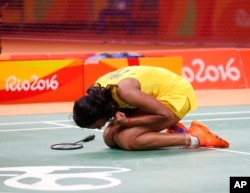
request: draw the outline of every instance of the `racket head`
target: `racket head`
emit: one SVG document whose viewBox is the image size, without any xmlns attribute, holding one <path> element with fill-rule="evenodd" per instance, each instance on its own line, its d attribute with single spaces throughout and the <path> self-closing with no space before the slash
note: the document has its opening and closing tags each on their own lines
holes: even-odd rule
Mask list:
<svg viewBox="0 0 250 193">
<path fill-rule="evenodd" d="M 55 144 L 51 145 L 51 149 L 58 150 L 72 150 L 79 149 L 83 148 L 83 145 L 78 143 L 57 143 L 59 144 Z"/>
</svg>

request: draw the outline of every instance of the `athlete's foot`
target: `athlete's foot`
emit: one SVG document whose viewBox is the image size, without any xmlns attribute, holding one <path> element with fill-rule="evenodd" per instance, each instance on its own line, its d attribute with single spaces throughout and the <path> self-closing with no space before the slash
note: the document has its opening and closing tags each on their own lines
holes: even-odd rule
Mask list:
<svg viewBox="0 0 250 193">
<path fill-rule="evenodd" d="M 166 132 L 169 133 L 188 133 L 189 129 L 185 127 L 182 123 L 179 122 L 177 123 L 173 126 L 168 129 L 166 129 Z"/>
<path fill-rule="evenodd" d="M 199 140 L 199 146 L 202 147 L 215 147 L 220 148 L 218 147 L 224 148 L 229 147 L 229 142 L 224 139 L 223 139 L 214 133 L 211 132 L 207 126 L 203 124 L 198 121 L 193 121 L 191 124 L 191 126 L 188 133 L 193 136 L 196 136 Z"/>
</svg>

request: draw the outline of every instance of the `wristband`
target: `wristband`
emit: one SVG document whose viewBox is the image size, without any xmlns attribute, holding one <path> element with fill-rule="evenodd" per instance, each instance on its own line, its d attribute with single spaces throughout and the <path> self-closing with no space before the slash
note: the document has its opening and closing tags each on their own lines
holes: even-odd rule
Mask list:
<svg viewBox="0 0 250 193">
<path fill-rule="evenodd" d="M 127 124 L 128 127 L 131 127 L 131 118 L 127 118 L 128 121 Z"/>
</svg>

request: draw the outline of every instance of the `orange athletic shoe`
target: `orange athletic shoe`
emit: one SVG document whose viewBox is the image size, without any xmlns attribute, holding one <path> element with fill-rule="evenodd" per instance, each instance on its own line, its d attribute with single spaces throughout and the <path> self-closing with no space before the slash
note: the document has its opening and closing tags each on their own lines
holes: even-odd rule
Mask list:
<svg viewBox="0 0 250 193">
<path fill-rule="evenodd" d="M 221 138 L 217 135 L 211 132 L 208 127 L 198 121 L 193 121 L 189 130 L 189 134 L 193 136 L 196 136 L 199 140 L 199 146 L 202 147 L 213 147 L 220 148 L 218 147 L 224 148 L 229 147 L 229 142 Z"/>
<path fill-rule="evenodd" d="M 174 126 L 173 126 L 168 129 L 166 129 L 166 132 L 169 133 L 188 133 L 189 129 L 184 126 L 181 122 L 176 123 Z"/>
</svg>

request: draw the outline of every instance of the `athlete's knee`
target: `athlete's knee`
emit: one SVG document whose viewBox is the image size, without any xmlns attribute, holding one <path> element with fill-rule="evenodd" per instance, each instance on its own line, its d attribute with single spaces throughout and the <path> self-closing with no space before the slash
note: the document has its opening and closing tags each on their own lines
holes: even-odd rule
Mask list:
<svg viewBox="0 0 250 193">
<path fill-rule="evenodd" d="M 103 137 L 105 144 L 111 148 L 119 148 L 119 147 L 115 141 L 114 138 L 114 131 L 112 129 L 108 128 L 106 128 L 103 133 Z"/>
<path fill-rule="evenodd" d="M 124 132 L 119 132 L 114 135 L 114 140 L 115 142 L 121 149 L 129 151 L 133 150 L 133 137 L 129 136 L 127 133 L 127 132 L 122 131 Z"/>
<path fill-rule="evenodd" d="M 131 134 L 130 132 L 119 132 L 114 135 L 114 139 L 116 143 L 117 144 L 118 144 L 121 149 L 129 151 L 142 150 L 144 145 L 146 144 L 143 144 L 143 141 L 141 141 L 139 136 Z"/>
</svg>

